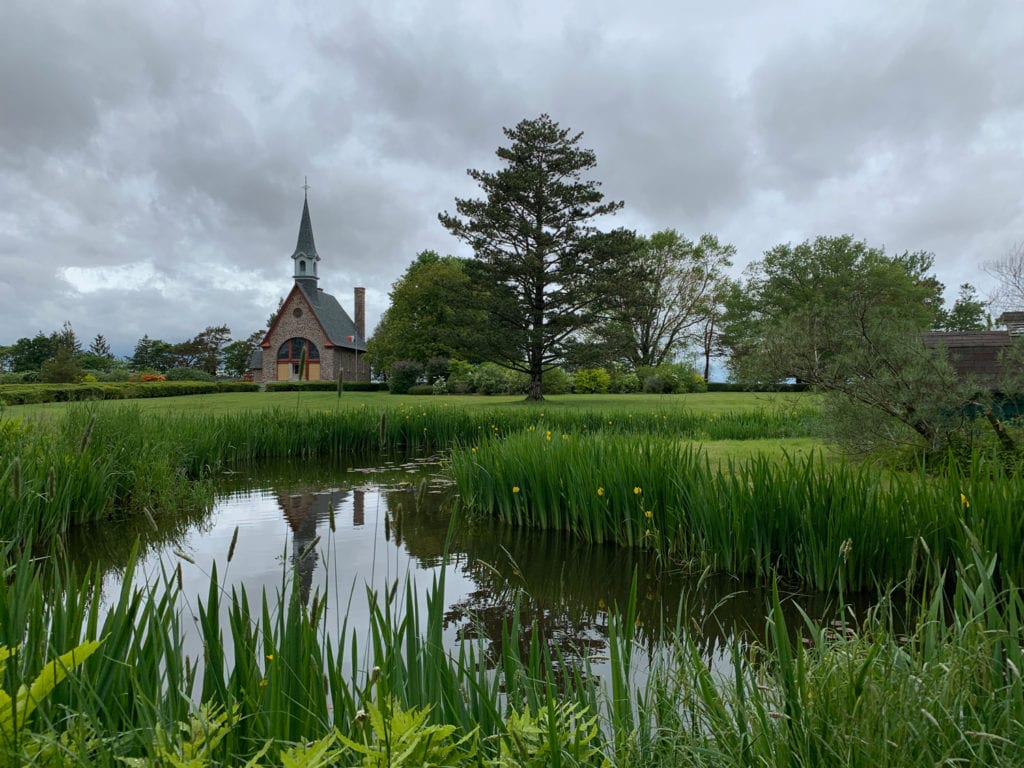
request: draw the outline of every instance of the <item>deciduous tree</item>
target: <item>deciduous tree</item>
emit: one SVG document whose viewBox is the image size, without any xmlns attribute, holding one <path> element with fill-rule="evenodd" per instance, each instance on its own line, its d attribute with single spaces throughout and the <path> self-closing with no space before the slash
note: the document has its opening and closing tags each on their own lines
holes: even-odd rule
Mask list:
<svg viewBox="0 0 1024 768">
<path fill-rule="evenodd" d="M 466 269 L 467 260 L 450 256 L 439 256 L 435 251 L 422 251 L 392 286 L 390 294 L 391 301 L 367 345 L 367 354 L 375 371 L 385 374 L 396 361 L 407 360 L 425 364 L 432 358 L 449 358 L 465 345 L 461 341 L 471 335 L 480 322 L 479 315 L 468 304 L 468 275 Z"/>
<path fill-rule="evenodd" d="M 920 334 L 931 327 L 941 300 L 941 284 L 931 275 L 932 257 L 922 252 L 891 256 L 849 236 L 820 238 L 797 245 L 779 245 L 747 269 L 745 282 L 732 291 L 727 302 L 726 341 L 731 352 L 730 367 L 735 377 L 748 382 L 775 383 L 791 376 L 833 396 L 847 409 L 861 409 L 864 425 L 880 415 L 883 432 L 895 438 L 906 435 L 895 424 L 912 431 L 928 450 L 947 448 L 959 425 L 951 416 L 978 391 L 977 383 L 958 377 L 940 351 L 926 349 Z"/>
</svg>

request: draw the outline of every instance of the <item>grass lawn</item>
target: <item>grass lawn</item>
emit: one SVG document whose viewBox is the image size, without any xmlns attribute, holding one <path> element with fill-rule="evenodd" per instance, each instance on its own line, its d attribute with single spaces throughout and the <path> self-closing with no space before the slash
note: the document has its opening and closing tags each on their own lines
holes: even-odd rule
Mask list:
<svg viewBox="0 0 1024 768">
<path fill-rule="evenodd" d="M 623 414 L 669 410 L 684 408 L 700 413 L 715 414 L 808 407 L 818 402 L 815 395 L 803 393 L 746 393 L 720 392 L 677 395 L 565 395 L 549 396 L 541 403 L 529 403 L 521 396 L 399 396 L 384 392 L 348 392 L 339 397 L 333 392 L 262 392 L 210 394 L 131 400 L 88 402 L 85 407 L 118 408 L 129 404 L 143 412 L 224 414 L 250 410 L 274 409 L 326 410 L 368 407 L 381 408 L 413 405 L 417 407 L 502 408 L 565 409 L 586 409 Z M 32 420 L 53 418 L 71 407 L 82 407 L 83 404 L 48 403 L 4 407 L 1 412 L 4 417 Z"/>
</svg>

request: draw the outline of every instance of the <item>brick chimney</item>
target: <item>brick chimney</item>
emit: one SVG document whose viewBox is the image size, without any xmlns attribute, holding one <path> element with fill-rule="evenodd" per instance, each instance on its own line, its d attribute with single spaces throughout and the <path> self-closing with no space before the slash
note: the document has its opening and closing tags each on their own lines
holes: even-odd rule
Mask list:
<svg viewBox="0 0 1024 768">
<path fill-rule="evenodd" d="M 365 318 L 365 298 L 366 288 L 357 286 L 354 290 L 354 321 L 358 335 L 365 342 L 366 337 Z"/>
</svg>

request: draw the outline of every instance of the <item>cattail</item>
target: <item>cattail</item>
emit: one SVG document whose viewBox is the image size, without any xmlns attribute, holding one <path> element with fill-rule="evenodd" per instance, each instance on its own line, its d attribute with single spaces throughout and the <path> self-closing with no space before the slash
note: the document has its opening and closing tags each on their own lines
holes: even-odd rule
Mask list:
<svg viewBox="0 0 1024 768">
<path fill-rule="evenodd" d="M 310 543 L 306 545 L 300 553 L 298 559 L 299 562 L 303 562 L 313 549 L 319 544 L 320 540 L 320 536 L 316 536 Z"/>
<path fill-rule="evenodd" d="M 180 592 L 184 592 L 183 587 L 183 580 L 181 564 L 180 561 L 177 565 L 175 572 L 178 590 Z"/>
<path fill-rule="evenodd" d="M 55 468 L 51 465 L 48 471 L 47 484 L 47 500 L 51 501 L 56 497 Z"/>
<path fill-rule="evenodd" d="M 181 550 L 176 548 L 172 551 L 177 557 L 190 563 L 191 564 L 195 565 L 195 560 L 190 556 Z M 179 567 L 180 569 L 180 562 Z"/>
<path fill-rule="evenodd" d="M 231 540 L 227 556 L 227 562 L 230 563 L 233 558 L 238 537 L 239 533 L 239 526 L 236 525 Z"/>
<path fill-rule="evenodd" d="M 90 418 L 89 422 L 83 435 L 80 445 L 80 453 L 84 453 L 89 443 L 90 439 L 96 420 L 96 415 L 94 412 Z"/>
</svg>

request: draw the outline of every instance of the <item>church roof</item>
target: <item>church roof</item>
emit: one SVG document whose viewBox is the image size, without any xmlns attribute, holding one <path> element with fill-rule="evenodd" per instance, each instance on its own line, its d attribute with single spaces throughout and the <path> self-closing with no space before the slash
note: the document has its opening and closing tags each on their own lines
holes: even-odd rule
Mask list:
<svg viewBox="0 0 1024 768">
<path fill-rule="evenodd" d="M 319 289 L 310 289 L 304 284 L 296 283 L 309 303 L 329 340 L 333 346 L 355 349 L 362 351 L 366 350 L 365 340 L 359 335 L 354 322 L 334 296 Z"/>
<path fill-rule="evenodd" d="M 313 234 L 308 204 L 308 196 L 304 196 L 304 204 L 297 241 L 296 248 L 293 254 L 293 258 L 301 254 L 311 258 L 319 259 L 316 249 Z"/>
</svg>

